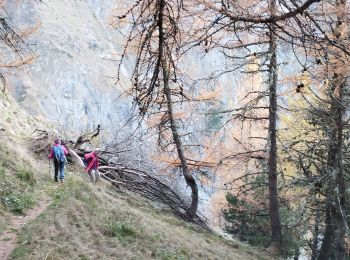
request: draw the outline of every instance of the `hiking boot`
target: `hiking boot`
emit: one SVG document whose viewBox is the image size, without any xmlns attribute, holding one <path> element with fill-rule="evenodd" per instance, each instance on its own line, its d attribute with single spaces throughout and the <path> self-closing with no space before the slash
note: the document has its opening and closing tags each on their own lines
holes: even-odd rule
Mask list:
<svg viewBox="0 0 350 260">
<path fill-rule="evenodd" d="M 58 179 L 56 178 L 53 180 L 56 182 L 58 182 Z"/>
<path fill-rule="evenodd" d="M 64 183 L 65 182 L 64 179 L 61 179 L 61 183 Z"/>
</svg>

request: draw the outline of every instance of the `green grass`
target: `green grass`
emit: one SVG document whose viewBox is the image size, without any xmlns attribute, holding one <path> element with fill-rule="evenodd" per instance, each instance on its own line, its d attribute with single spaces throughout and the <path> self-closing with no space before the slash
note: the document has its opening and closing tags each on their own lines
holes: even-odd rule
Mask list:
<svg viewBox="0 0 350 260">
<path fill-rule="evenodd" d="M 80 260 L 89 260 L 90 258 L 86 256 L 81 254 L 82 255 L 78 255 L 77 259 Z"/>
<path fill-rule="evenodd" d="M 13 213 L 22 214 L 35 205 L 37 201 L 43 198 L 51 197 L 52 201 L 46 210 L 38 217 L 24 226 L 19 235 L 17 248 L 12 252 L 11 259 L 148 259 L 162 259 L 166 260 L 185 259 L 257 259 L 261 256 L 252 248 L 239 245 L 235 242 L 230 242 L 216 235 L 206 232 L 195 226 L 178 219 L 167 211 L 162 210 L 139 197 L 132 197 L 127 194 L 118 194 L 109 185 L 100 183 L 95 186 L 72 169 L 66 169 L 72 173 L 68 175 L 64 184 L 56 184 L 49 178 L 48 174 L 33 170 L 25 160 L 15 156 L 13 151 L 7 150 L 5 146 L 0 146 L 0 210 L 9 218 Z M 0 229 L 9 230 L 7 218 L 0 219 Z"/>
<path fill-rule="evenodd" d="M 138 236 L 138 231 L 134 226 L 133 224 L 129 222 L 116 220 L 111 218 L 109 218 L 106 222 L 104 226 L 104 234 L 109 236 L 116 237 L 120 239 L 127 238 L 125 237 L 130 237 L 134 238 L 134 237 Z"/>
<path fill-rule="evenodd" d="M 158 257 L 163 260 L 185 260 L 190 259 L 190 258 L 186 250 L 182 249 L 183 250 L 162 249 L 158 249 L 156 255 Z"/>
<path fill-rule="evenodd" d="M 2 202 L 6 208 L 10 210 L 12 212 L 18 214 L 23 214 L 27 209 L 32 208 L 35 204 L 36 201 L 33 194 L 29 193 L 20 193 L 17 191 L 10 193 L 3 197 L 2 198 Z"/>
<path fill-rule="evenodd" d="M 11 232 L 17 232 L 19 230 L 17 229 L 12 227 L 8 230 Z"/>
<path fill-rule="evenodd" d="M 51 191 L 53 201 L 45 212 L 27 225 L 20 235 L 18 248 L 12 254 L 11 259 L 159 259 L 169 260 L 184 259 L 259 259 L 258 254 L 251 248 L 238 247 L 234 242 L 228 242 L 219 236 L 206 232 L 198 231 L 186 223 L 165 212 L 161 212 L 142 199 L 135 199 L 128 197 L 120 198 L 119 194 L 110 193 L 110 186 L 100 184 L 94 185 L 75 174 L 66 179 L 66 183 Z"/>
<path fill-rule="evenodd" d="M 0 168 L 0 201 L 5 210 L 7 210 L 17 214 L 23 214 L 28 209 L 33 207 L 36 202 L 36 198 L 34 194 L 33 186 L 35 182 L 32 174 L 25 170 L 21 169 L 18 170 L 18 173 L 22 174 L 20 178 L 13 178 L 13 171 L 5 171 L 9 168 Z M 23 178 L 29 178 L 30 182 L 26 179 L 21 179 Z M 19 175 L 15 175 L 16 177 Z"/>
<path fill-rule="evenodd" d="M 21 245 L 16 248 L 15 249 L 12 253 L 11 256 L 11 258 L 16 259 L 25 259 L 25 256 L 31 253 L 33 251 L 30 248 L 22 245 Z"/>
<path fill-rule="evenodd" d="M 51 194 L 54 200 L 54 205 L 59 204 L 65 203 L 66 199 L 72 198 L 76 199 L 86 204 L 87 205 L 89 210 L 92 211 L 97 207 L 98 201 L 96 197 L 92 192 L 91 187 L 88 182 L 82 182 L 81 180 L 71 179 L 69 179 L 64 185 L 60 185 L 58 189 L 54 189 Z"/>
<path fill-rule="evenodd" d="M 35 178 L 29 162 L 17 155 L 15 150 L 13 150 L 8 146 L 6 144 L 0 143 L 0 202 L 2 206 L 1 210 L 9 211 L 18 214 L 24 214 L 26 211 L 34 206 L 36 202 L 35 190 L 36 180 Z"/>
<path fill-rule="evenodd" d="M 27 169 L 19 169 L 16 174 L 16 177 L 23 183 L 25 183 L 30 186 L 34 186 L 36 184 L 36 180 L 35 180 L 33 172 Z"/>
</svg>

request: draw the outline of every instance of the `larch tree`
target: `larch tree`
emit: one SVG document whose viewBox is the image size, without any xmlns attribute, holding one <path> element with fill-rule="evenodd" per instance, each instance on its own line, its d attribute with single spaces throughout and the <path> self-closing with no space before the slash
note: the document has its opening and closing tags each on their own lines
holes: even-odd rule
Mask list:
<svg viewBox="0 0 350 260">
<path fill-rule="evenodd" d="M 127 42 L 121 60 L 121 65 L 130 49 L 136 48 L 135 63 L 134 69 L 132 75 L 133 87 L 131 93 L 143 119 L 146 115 L 161 114 L 158 126 L 159 136 L 164 136 L 164 133 L 170 131 L 172 142 L 176 150 L 183 176 L 187 184 L 191 189 L 191 201 L 188 213 L 188 218 L 194 220 L 196 217 L 198 206 L 198 188 L 196 180 L 189 169 L 184 147 L 181 135 L 179 131 L 179 125 L 175 113 L 174 102 L 182 102 L 187 99 L 184 90 L 184 82 L 181 78 L 177 63 L 180 56 L 180 50 L 182 42 L 181 28 L 180 23 L 182 10 L 184 3 L 180 0 L 169 1 L 167 0 L 139 0 L 127 11 L 117 18 L 121 20 L 127 19 L 130 21 L 129 28 L 129 32 L 126 38 Z"/>
<path fill-rule="evenodd" d="M 322 244 L 317 259 L 329 259 L 333 256 L 337 259 L 347 259 L 347 255 L 345 245 L 345 236 L 348 229 L 346 202 L 349 199 L 346 190 L 346 185 L 348 182 L 349 172 L 344 168 L 346 159 L 344 155 L 345 145 L 344 135 L 346 130 L 346 109 L 349 104 L 349 92 L 348 81 L 349 73 L 348 69 L 349 56 L 341 50 L 329 46 L 326 52 L 327 61 L 325 75 L 331 78 L 327 81 L 325 92 L 326 94 L 326 116 L 323 121 L 327 140 L 326 161 L 325 186 L 325 192 L 326 202 L 325 211 L 326 215 L 325 220 L 325 229 L 323 235 Z M 348 28 L 349 22 L 347 14 L 347 5 L 345 0 L 337 0 L 333 3 L 336 7 L 332 13 L 326 14 L 333 18 L 334 29 L 332 37 L 336 45 L 340 46 L 344 49 L 348 49 L 349 45 L 348 36 L 349 38 Z"/>
<path fill-rule="evenodd" d="M 269 204 L 271 227 L 271 236 L 270 247 L 280 250 L 282 242 L 282 233 L 281 222 L 279 214 L 278 198 L 277 165 L 277 131 L 276 127 L 277 119 L 277 82 L 278 78 L 277 55 L 277 39 L 275 34 L 276 26 L 271 23 L 269 34 L 269 51 L 270 59 L 268 67 L 269 103 L 269 115 L 268 138 L 268 147 L 269 151 L 268 160 L 268 174 L 269 200 Z M 276 11 L 276 0 L 270 0 L 269 7 L 271 16 L 274 16 Z"/>
<path fill-rule="evenodd" d="M 217 74 L 220 75 L 240 70 L 243 64 L 249 64 L 253 57 L 261 60 L 260 68 L 255 73 L 267 72 L 267 82 L 268 90 L 260 93 L 257 99 L 262 99 L 265 95 L 269 95 L 269 103 L 267 107 L 257 106 L 258 102 L 248 104 L 240 109 L 235 109 L 231 116 L 245 120 L 257 120 L 261 119 L 266 120 L 264 117 L 260 118 L 249 115 L 252 109 L 264 109 L 268 108 L 268 130 L 267 147 L 268 157 L 267 162 L 268 174 L 269 208 L 270 214 L 271 236 L 270 247 L 278 251 L 280 250 L 282 241 L 282 231 L 281 222 L 279 214 L 278 195 L 277 164 L 277 106 L 277 81 L 278 77 L 277 42 L 278 37 L 287 42 L 287 38 L 301 37 L 300 35 L 291 37 L 287 29 L 289 21 L 294 20 L 298 21 L 299 17 L 313 4 L 317 2 L 312 0 L 303 2 L 289 1 L 291 2 L 281 1 L 248 1 L 250 2 L 231 1 L 211 2 L 198 0 L 197 2 L 202 4 L 205 11 L 213 12 L 212 19 L 206 29 L 198 30 L 200 37 L 200 42 L 210 41 L 214 41 L 213 46 L 222 48 L 224 53 L 232 53 L 232 50 L 240 50 L 247 55 L 237 55 L 227 54 L 226 57 L 232 60 L 238 60 L 238 64 L 233 62 L 233 67 L 229 68 Z M 216 42 L 214 36 L 221 34 L 220 40 Z M 244 35 L 254 35 L 257 37 L 250 37 L 250 41 Z M 228 38 L 232 38 L 233 45 L 229 42 Z M 277 9 L 277 4 L 282 7 Z"/>
</svg>

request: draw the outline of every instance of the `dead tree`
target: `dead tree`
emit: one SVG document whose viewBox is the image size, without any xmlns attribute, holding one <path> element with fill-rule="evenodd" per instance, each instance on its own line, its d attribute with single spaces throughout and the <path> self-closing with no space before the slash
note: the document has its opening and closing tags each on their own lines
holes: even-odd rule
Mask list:
<svg viewBox="0 0 350 260">
<path fill-rule="evenodd" d="M 185 200 L 183 196 L 174 190 L 164 181 L 160 180 L 155 172 L 147 172 L 115 161 L 110 159 L 116 156 L 119 152 L 112 149 L 107 151 L 101 150 L 99 154 L 99 159 L 100 165 L 99 169 L 102 178 L 113 185 L 118 191 L 131 193 L 140 195 L 150 201 L 162 204 L 170 209 L 173 214 L 186 221 L 192 222 L 209 231 L 208 223 L 205 217 L 197 213 L 194 214 L 191 208 Z M 82 134 L 75 142 L 71 141 L 66 143 L 69 152 L 68 156 L 70 159 L 69 161 L 83 170 L 84 166 L 82 159 L 85 154 L 92 151 L 79 147 L 81 140 L 88 142 L 95 136 L 99 129 L 98 127 L 94 132 Z M 46 157 L 48 148 L 50 148 L 50 141 L 54 138 L 54 134 L 46 130 L 42 130 L 36 129 L 32 135 L 32 150 L 42 157 Z M 145 168 L 141 166 L 140 168 Z"/>
<path fill-rule="evenodd" d="M 155 173 L 149 172 L 116 162 L 110 159 L 116 156 L 116 152 L 113 150 L 107 151 L 101 150 L 99 154 L 99 159 L 100 165 L 99 170 L 102 178 L 109 182 L 120 191 L 126 191 L 138 194 L 154 202 L 161 203 L 170 208 L 173 213 L 178 217 L 186 221 L 195 223 L 197 224 L 206 230 L 209 230 L 207 220 L 202 216 L 197 213 L 193 214 L 192 208 L 186 202 L 182 196 L 172 189 L 164 182 L 159 179 Z M 86 153 L 91 151 L 80 148 L 76 150 L 72 148 L 69 148 L 69 154 L 73 157 L 73 161 L 79 166 L 84 167 L 81 159 Z M 84 139 L 85 141 L 87 136 L 94 136 L 94 134 L 88 133 L 81 135 L 85 138 L 78 138 L 78 141 Z M 69 145 L 75 147 L 77 147 L 75 143 Z"/>
<path fill-rule="evenodd" d="M 91 145 L 91 140 L 96 137 L 100 134 L 101 128 L 99 124 L 96 129 L 92 132 L 83 134 L 78 137 L 74 144 L 73 149 L 77 149 L 81 147 L 84 143 L 90 143 Z"/>
<path fill-rule="evenodd" d="M 191 209 L 180 195 L 174 191 L 167 185 L 155 177 L 154 174 L 149 173 L 136 169 L 117 164 L 112 164 L 112 165 L 100 167 L 101 177 L 110 182 L 120 191 L 126 190 L 142 196 L 154 202 L 161 203 L 169 207 L 176 216 L 186 221 L 195 223 L 208 230 L 207 222 L 203 216 L 200 216 L 197 212 L 194 216 Z"/>
<path fill-rule="evenodd" d="M 321 248 L 317 259 L 329 259 L 332 253 L 335 252 L 336 259 L 342 260 L 348 258 L 345 246 L 345 237 L 348 227 L 345 207 L 347 198 L 346 189 L 346 180 L 344 170 L 344 141 L 345 111 L 348 104 L 348 81 L 349 73 L 341 68 L 344 62 L 349 62 L 349 56 L 345 54 L 336 51 L 329 54 L 330 62 L 329 66 L 333 74 L 328 87 L 326 90 L 329 97 L 329 110 L 327 114 L 329 118 L 327 121 L 329 129 L 327 132 L 328 146 L 327 162 L 328 178 L 326 193 L 326 209 L 325 230 Z M 347 43 L 348 31 L 341 28 L 345 25 L 350 25 L 345 12 L 347 5 L 345 0 L 337 0 L 336 2 L 340 8 L 336 15 L 336 29 L 334 33 L 339 45 L 343 45 L 345 48 L 349 45 Z M 331 57 L 337 55 L 336 61 Z"/>
</svg>

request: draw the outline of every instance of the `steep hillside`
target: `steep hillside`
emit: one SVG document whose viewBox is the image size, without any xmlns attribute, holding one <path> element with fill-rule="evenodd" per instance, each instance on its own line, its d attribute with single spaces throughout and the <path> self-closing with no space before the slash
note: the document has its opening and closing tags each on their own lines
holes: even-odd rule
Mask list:
<svg viewBox="0 0 350 260">
<path fill-rule="evenodd" d="M 155 205 L 131 194 L 117 192 L 109 183 L 100 182 L 96 185 L 91 184 L 86 176 L 70 165 L 67 170 L 67 182 L 59 185 L 53 182 L 48 164 L 45 158 L 36 157 L 29 148 L 31 147 L 30 135 L 35 128 L 39 126 L 43 127 L 44 123 L 25 115 L 24 111 L 17 110 L 15 105 L 9 101 L 2 100 L 2 111 L 6 116 L 0 120 L 2 137 L 0 141 L 0 238 L 0 248 L 10 251 L 15 248 L 10 258 L 15 259 L 197 259 L 268 259 L 267 255 L 238 242 L 224 239 L 218 236 L 202 230 L 197 226 L 180 221 L 164 209 L 163 205 Z M 26 224 L 26 214 L 32 215 L 33 211 L 40 216 Z M 30 123 L 24 124 L 31 119 Z"/>
<path fill-rule="evenodd" d="M 108 185 L 100 183 L 95 186 L 89 183 L 83 178 L 74 173 L 69 176 L 68 182 L 60 186 L 52 192 L 53 202 L 42 215 L 26 226 L 19 238 L 19 245 L 12 254 L 12 259 L 264 259 L 262 256 L 247 246 L 233 241 L 227 241 L 215 235 L 200 230 L 195 226 L 182 222 L 169 214 L 141 199 L 132 198 L 124 194 L 118 194 Z"/>
<path fill-rule="evenodd" d="M 0 235 L 3 241 L 11 239 L 10 233 L 19 233 L 17 247 L 11 255 L 11 259 L 155 259 L 267 259 L 251 248 L 238 242 L 225 240 L 216 235 L 208 233 L 193 225 L 181 221 L 162 209 L 161 205 L 153 205 L 142 199 L 133 197 L 127 194 L 118 193 L 108 184 L 100 182 L 96 185 L 91 184 L 86 177 L 72 169 L 69 170 L 67 181 L 64 185 L 55 185 L 45 171 L 31 171 L 33 168 L 26 163 L 20 165 L 12 164 L 18 156 L 14 157 L 16 151 L 6 152 L 7 147 L 2 145 L 1 158 L 13 165 L 9 166 L 2 160 L 2 182 L 12 183 L 11 192 L 1 193 L 2 203 L 0 221 Z M 27 212 L 29 208 L 35 208 L 44 201 L 52 201 L 44 212 L 33 221 L 25 225 L 24 230 L 18 230 L 10 225 L 14 219 L 18 218 Z M 27 165 L 26 170 L 22 170 L 23 165 Z M 10 153 L 8 157 L 3 156 Z"/>
</svg>

